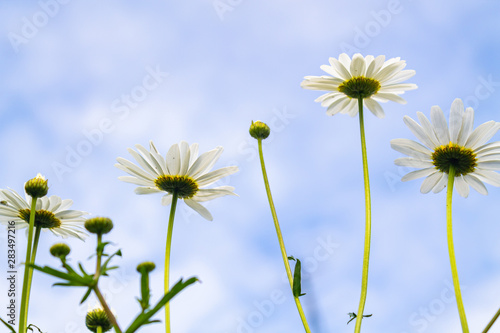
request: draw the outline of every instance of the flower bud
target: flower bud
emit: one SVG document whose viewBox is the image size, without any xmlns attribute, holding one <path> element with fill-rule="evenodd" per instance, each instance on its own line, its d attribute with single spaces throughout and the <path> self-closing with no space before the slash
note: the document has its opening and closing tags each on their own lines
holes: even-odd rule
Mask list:
<svg viewBox="0 0 500 333">
<path fill-rule="evenodd" d="M 69 246 L 67 244 L 63 243 L 57 243 L 53 245 L 52 245 L 50 249 L 50 251 L 51 255 L 57 258 L 63 259 L 67 258 L 66 257 L 70 252 L 71 251 Z"/>
<path fill-rule="evenodd" d="M 25 184 L 25 192 L 33 198 L 39 198 L 43 197 L 47 194 L 48 190 L 47 180 L 39 173 L 35 178 L 28 180 Z"/>
<path fill-rule="evenodd" d="M 259 140 L 260 139 L 266 139 L 270 134 L 270 129 L 268 125 L 260 121 L 253 122 L 253 120 L 249 130 L 250 135 L 254 138 Z"/>
<path fill-rule="evenodd" d="M 111 330 L 113 326 L 110 320 L 105 312 L 102 308 L 97 308 L 88 312 L 85 319 L 86 325 L 89 330 L 93 332 L 97 332 L 97 329 L 100 325 L 102 332 L 106 332 Z"/>
<path fill-rule="evenodd" d="M 91 233 L 97 234 L 100 235 L 109 233 L 112 230 L 113 226 L 111 219 L 104 217 L 95 217 L 86 220 L 84 225 L 87 230 Z"/>
<path fill-rule="evenodd" d="M 142 262 L 144 263 L 140 263 L 137 267 L 137 271 L 142 274 L 145 273 L 149 273 L 154 270 L 156 266 L 155 265 L 153 262 Z"/>
</svg>

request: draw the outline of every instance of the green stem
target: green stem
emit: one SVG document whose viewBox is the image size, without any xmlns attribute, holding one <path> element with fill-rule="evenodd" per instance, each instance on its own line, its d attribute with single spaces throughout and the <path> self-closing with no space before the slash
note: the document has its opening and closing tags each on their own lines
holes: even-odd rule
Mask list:
<svg viewBox="0 0 500 333">
<path fill-rule="evenodd" d="M 98 233 L 100 234 L 97 234 L 97 249 L 96 254 L 97 258 L 96 263 L 96 271 L 94 275 L 94 280 L 96 281 L 98 280 L 100 276 L 101 264 L 102 251 L 101 247 L 102 239 L 102 234 Z"/>
<path fill-rule="evenodd" d="M 115 332 L 119 333 L 123 333 L 122 332 L 117 322 L 115 317 L 107 304 L 98 287 L 97 284 L 93 287 L 93 290 L 99 300 L 102 307 L 112 324 L 115 329 Z"/>
<path fill-rule="evenodd" d="M 41 228 L 39 227 L 35 227 L 35 234 L 34 239 L 31 256 L 30 263 L 31 265 L 35 264 L 35 262 L 37 251 L 39 239 L 40 238 Z M 29 273 L 27 290 L 26 301 L 26 322 L 28 318 L 29 303 L 32 284 L 33 270 L 30 265 Z"/>
<path fill-rule="evenodd" d="M 96 333 L 102 333 L 102 328 L 103 327 L 99 326 L 98 325 Z"/>
<path fill-rule="evenodd" d="M 170 213 L 168 227 L 166 244 L 165 259 L 164 288 L 164 292 L 166 295 L 169 291 L 169 276 L 171 245 L 173 229 L 174 219 L 178 197 L 178 194 L 174 191 L 172 200 Z M 171 333 L 170 322 L 170 307 L 168 302 L 165 306 L 165 321 L 166 333 Z"/>
<path fill-rule="evenodd" d="M 258 139 L 258 143 L 259 153 L 262 171 L 267 195 L 273 219 L 279 243 L 281 252 L 290 286 L 293 294 L 293 281 L 292 272 L 290 267 L 288 258 L 285 247 L 276 212 L 272 197 L 268 179 L 264 161 L 263 153 L 262 148 L 262 139 Z M 295 303 L 304 327 L 305 331 L 309 333 L 311 332 L 304 313 L 299 297 L 294 297 Z"/>
<path fill-rule="evenodd" d="M 359 333 L 361 330 L 361 325 L 363 317 L 367 294 L 368 282 L 369 259 L 370 253 L 371 227 L 371 206 L 370 189 L 366 145 L 363 114 L 363 99 L 359 97 L 358 101 L 361 144 L 363 166 L 365 201 L 365 235 L 364 250 L 363 263 L 362 280 L 360 301 L 356 320 L 355 333 Z"/>
<path fill-rule="evenodd" d="M 493 318 L 490 321 L 486 327 L 482 332 L 483 333 L 487 333 L 489 330 L 493 325 L 500 315 L 500 308 L 495 314 Z"/>
<path fill-rule="evenodd" d="M 19 323 L 19 333 L 26 333 L 27 329 L 27 320 L 29 297 L 30 280 L 29 278 L 32 268 L 28 265 L 31 261 L 32 246 L 33 240 L 33 233 L 35 218 L 36 208 L 36 204 L 37 198 L 32 198 L 31 208 L 30 213 L 30 217 L 28 229 L 28 240 L 26 254 L 25 266 L 23 284 L 21 299 L 21 305 Z"/>
<path fill-rule="evenodd" d="M 461 294 L 456 262 L 453 242 L 452 219 L 452 199 L 454 182 L 455 174 L 455 168 L 452 166 L 450 166 L 448 177 L 447 199 L 446 203 L 447 211 L 447 234 L 449 255 L 455 293 L 458 309 L 463 333 L 468 333 L 469 331 L 465 312 Z"/>
</svg>

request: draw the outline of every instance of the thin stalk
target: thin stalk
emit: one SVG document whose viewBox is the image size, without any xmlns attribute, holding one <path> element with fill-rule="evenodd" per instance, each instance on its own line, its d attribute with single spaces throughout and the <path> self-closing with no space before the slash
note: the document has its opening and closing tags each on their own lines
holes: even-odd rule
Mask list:
<svg viewBox="0 0 500 333">
<path fill-rule="evenodd" d="M 102 327 L 100 326 L 97 327 L 97 332 L 95 333 L 102 333 Z"/>
<path fill-rule="evenodd" d="M 279 243 L 281 252 L 290 286 L 293 293 L 293 281 L 292 272 L 289 263 L 288 257 L 286 251 L 275 208 L 272 197 L 268 179 L 264 161 L 263 153 L 262 148 L 262 139 L 258 139 L 258 143 L 259 153 L 262 171 L 267 195 L 273 219 Z M 304 313 L 299 297 L 294 297 L 295 303 L 304 327 L 305 331 L 309 333 L 311 332 Z"/>
<path fill-rule="evenodd" d="M 30 261 L 30 265 L 32 265 L 35 263 L 39 239 L 40 238 L 41 228 L 39 227 L 35 227 L 35 232 L 34 239 Z M 29 273 L 27 289 L 26 301 L 26 320 L 28 319 L 29 305 L 30 296 L 32 283 L 33 271 L 30 266 Z M 27 326 L 27 321 L 26 324 Z"/>
<path fill-rule="evenodd" d="M 172 200 L 170 213 L 167 233 L 166 248 L 165 255 L 165 259 L 164 288 L 164 292 L 166 295 L 169 291 L 169 276 L 171 245 L 173 229 L 174 220 L 177 202 L 178 198 L 178 194 L 174 191 Z M 165 321 L 166 333 L 171 333 L 170 320 L 170 310 L 169 301 L 165 306 Z"/>
<path fill-rule="evenodd" d="M 26 253 L 25 266 L 21 299 L 21 305 L 19 323 L 19 333 L 25 333 L 27 330 L 27 316 L 28 312 L 29 300 L 30 281 L 29 277 L 31 269 L 28 264 L 31 262 L 31 258 L 33 238 L 33 233 L 35 218 L 36 208 L 36 204 L 37 198 L 32 198 L 31 208 L 30 213 L 30 217 L 28 229 L 28 240 Z"/>
<path fill-rule="evenodd" d="M 94 294 L 95 293 L 99 300 L 105 312 L 112 324 L 114 328 L 116 333 L 122 333 L 122 332 L 117 322 L 115 317 L 107 304 L 98 287 L 97 284 L 93 287 Z"/>
<path fill-rule="evenodd" d="M 493 318 L 490 321 L 486 327 L 482 332 L 483 333 L 487 333 L 489 330 L 493 325 L 500 315 L 500 308 L 495 314 Z"/>
<path fill-rule="evenodd" d="M 359 97 L 358 101 L 361 144 L 363 168 L 365 199 L 365 233 L 364 250 L 363 263 L 362 280 L 360 301 L 356 320 L 355 333 L 359 333 L 361 331 L 361 327 L 367 295 L 370 248 L 371 234 L 371 203 L 370 190 L 368 166 L 364 126 L 363 109 L 363 99 Z"/>
<path fill-rule="evenodd" d="M 117 333 L 121 333 L 121 330 L 119 326 L 115 317 L 107 304 L 98 287 L 98 281 L 100 277 L 101 271 L 101 266 L 102 250 L 101 246 L 102 240 L 102 234 L 98 232 L 97 236 L 96 267 L 96 271 L 94 275 L 95 286 L 92 288 L 94 292 L 98 298 L 108 318 L 111 322 Z M 99 325 L 98 329 L 98 333 L 100 328 L 102 333 L 102 329 Z"/>
<path fill-rule="evenodd" d="M 452 220 L 452 201 L 453 189 L 455 174 L 455 168 L 451 165 L 448 174 L 447 199 L 446 203 L 447 213 L 447 234 L 449 255 L 454 287 L 458 310 L 460 318 L 463 333 L 469 333 L 469 331 L 465 312 L 461 294 L 459 281 L 454 249 L 453 241 Z"/>
<path fill-rule="evenodd" d="M 94 280 L 98 280 L 100 275 L 101 265 L 102 249 L 101 251 L 102 235 L 103 234 L 99 233 L 97 235 L 97 249 L 96 254 L 97 258 L 96 263 L 96 271 L 94 275 Z"/>
</svg>

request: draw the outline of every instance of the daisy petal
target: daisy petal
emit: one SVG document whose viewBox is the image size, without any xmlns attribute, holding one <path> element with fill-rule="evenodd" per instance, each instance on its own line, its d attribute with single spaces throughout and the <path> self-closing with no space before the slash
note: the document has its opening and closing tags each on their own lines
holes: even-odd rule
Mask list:
<svg viewBox="0 0 500 333">
<path fill-rule="evenodd" d="M 393 149 L 411 157 L 418 159 L 427 160 L 431 159 L 432 152 L 426 147 L 414 141 L 407 139 L 393 139 L 390 143 Z"/>
<path fill-rule="evenodd" d="M 460 131 L 462 127 L 462 122 L 464 111 L 464 107 L 463 102 L 459 99 L 458 98 L 453 101 L 451 108 L 450 115 L 450 140 L 453 142 L 457 142 Z"/>
<path fill-rule="evenodd" d="M 429 148 L 434 149 L 435 147 L 433 140 L 429 137 L 424 129 L 415 121 L 411 118 L 407 116 L 406 115 L 403 119 L 404 122 L 414 135 Z"/>
<path fill-rule="evenodd" d="M 439 183 L 442 178 L 442 173 L 438 172 L 434 172 L 427 177 L 423 181 L 420 189 L 421 193 L 425 194 L 430 192 Z"/>
<path fill-rule="evenodd" d="M 165 162 L 166 160 L 167 167 L 170 175 L 178 175 L 180 170 L 181 165 L 180 156 L 180 152 L 179 145 L 175 144 L 170 147 L 170 148 L 166 155 Z"/>
<path fill-rule="evenodd" d="M 435 185 L 433 189 L 433 193 L 438 193 L 444 189 L 447 185 L 448 181 L 448 174 L 444 173 L 439 173 L 441 174 L 441 178 L 439 182 Z"/>
<path fill-rule="evenodd" d="M 403 166 L 415 168 L 428 168 L 433 167 L 432 161 L 416 159 L 408 157 L 402 157 L 404 158 L 399 158 L 395 160 L 395 164 L 399 166 Z"/>
<path fill-rule="evenodd" d="M 431 109 L 431 120 L 434 126 L 434 131 L 439 141 L 440 145 L 448 145 L 450 141 L 448 126 L 445 118 L 443 112 L 439 106 L 433 106 Z"/>
<path fill-rule="evenodd" d="M 171 194 L 167 194 L 163 196 L 161 200 L 161 204 L 164 206 L 168 206 L 172 203 L 173 197 Z"/>
<path fill-rule="evenodd" d="M 157 193 L 162 192 L 162 191 L 154 187 L 137 187 L 134 191 L 135 193 L 139 195 L 148 194 Z"/>
<path fill-rule="evenodd" d="M 469 186 L 464 180 L 461 175 L 454 178 L 454 185 L 456 189 L 460 196 L 467 198 L 470 190 Z"/>
<path fill-rule="evenodd" d="M 471 174 L 467 174 L 469 175 L 464 175 L 464 180 L 473 188 L 479 193 L 483 195 L 487 195 L 489 193 L 488 192 L 484 184 L 478 178 Z"/>
<path fill-rule="evenodd" d="M 429 176 L 434 173 L 439 172 L 434 168 L 426 168 L 424 169 L 413 171 L 403 176 L 401 180 L 404 182 L 407 181 Z"/>
<path fill-rule="evenodd" d="M 197 182 L 199 187 L 201 187 L 209 185 L 215 182 L 224 177 L 228 176 L 237 172 L 239 167 L 235 166 L 229 166 L 231 167 L 227 167 L 216 170 L 208 173 L 196 179 L 196 183 Z"/>
<path fill-rule="evenodd" d="M 382 107 L 381 108 L 380 104 L 371 98 L 367 98 L 363 100 L 365 104 L 374 115 L 379 118 L 384 118 L 385 116 L 385 114 Z"/>
<path fill-rule="evenodd" d="M 204 218 L 212 222 L 213 218 L 209 211 L 203 206 L 197 202 L 191 199 L 185 199 L 184 202 L 190 207 L 197 212 Z"/>
</svg>

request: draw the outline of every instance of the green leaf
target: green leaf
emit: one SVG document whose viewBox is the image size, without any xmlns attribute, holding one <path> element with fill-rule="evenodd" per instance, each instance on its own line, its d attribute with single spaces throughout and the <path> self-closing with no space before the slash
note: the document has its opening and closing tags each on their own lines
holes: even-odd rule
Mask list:
<svg viewBox="0 0 500 333">
<path fill-rule="evenodd" d="M 16 332 L 12 326 L 10 325 L 0 317 L 0 321 L 6 326 L 8 327 L 6 328 L 9 328 L 11 332 L 16 333 Z"/>
<path fill-rule="evenodd" d="M 28 325 L 27 329 L 31 330 L 33 333 L 34 329 L 33 330 L 32 326 L 36 328 L 37 329 L 39 333 L 43 333 L 40 328 L 39 328 L 35 325 L 33 324 L 29 324 L 31 325 Z"/>
<path fill-rule="evenodd" d="M 350 316 L 351 319 L 346 323 L 348 324 L 357 317 L 356 313 L 352 312 L 347 314 Z M 369 315 L 365 315 L 361 316 L 364 318 L 365 317 L 370 317 L 374 314 L 370 314 Z"/>
<path fill-rule="evenodd" d="M 84 303 L 86 299 L 90 296 L 92 289 L 90 286 L 80 302 L 80 304 L 83 304 L 83 301 Z"/>
<path fill-rule="evenodd" d="M 89 286 L 93 283 L 93 279 L 89 276 L 83 277 L 79 275 L 75 272 L 68 273 L 57 270 L 47 266 L 41 267 L 35 265 L 29 265 L 34 269 L 38 270 L 49 275 L 51 275 L 67 281 L 71 284 L 68 285 L 81 286 Z"/>
<path fill-rule="evenodd" d="M 293 280 L 293 289 L 292 287 L 294 297 L 299 297 L 304 295 L 306 294 L 301 292 L 301 264 L 300 260 L 293 257 L 294 256 L 289 256 L 288 259 L 291 260 L 296 261 L 296 264 L 294 269 Z"/>
<path fill-rule="evenodd" d="M 80 270 L 83 274 L 85 276 L 90 276 L 84 269 L 82 264 L 80 263 L 78 263 L 78 267 L 79 265 Z"/>
<path fill-rule="evenodd" d="M 185 288 L 194 283 L 200 280 L 195 277 L 193 277 L 184 282 L 181 278 L 171 289 L 170 289 L 168 293 L 164 295 L 160 301 L 155 305 L 155 307 L 148 311 L 140 313 L 125 332 L 126 333 L 132 333 L 137 331 L 141 326 L 152 323 L 157 322 L 156 320 L 150 321 L 149 319 L 157 313 L 162 308 L 174 297 Z"/>
<path fill-rule="evenodd" d="M 118 251 L 111 255 L 101 266 L 101 275 L 103 275 L 107 276 L 107 271 L 118 268 L 120 266 L 113 266 L 109 268 L 107 266 L 112 258 L 116 255 L 121 257 L 122 255 L 121 250 L 118 250 Z"/>
</svg>

